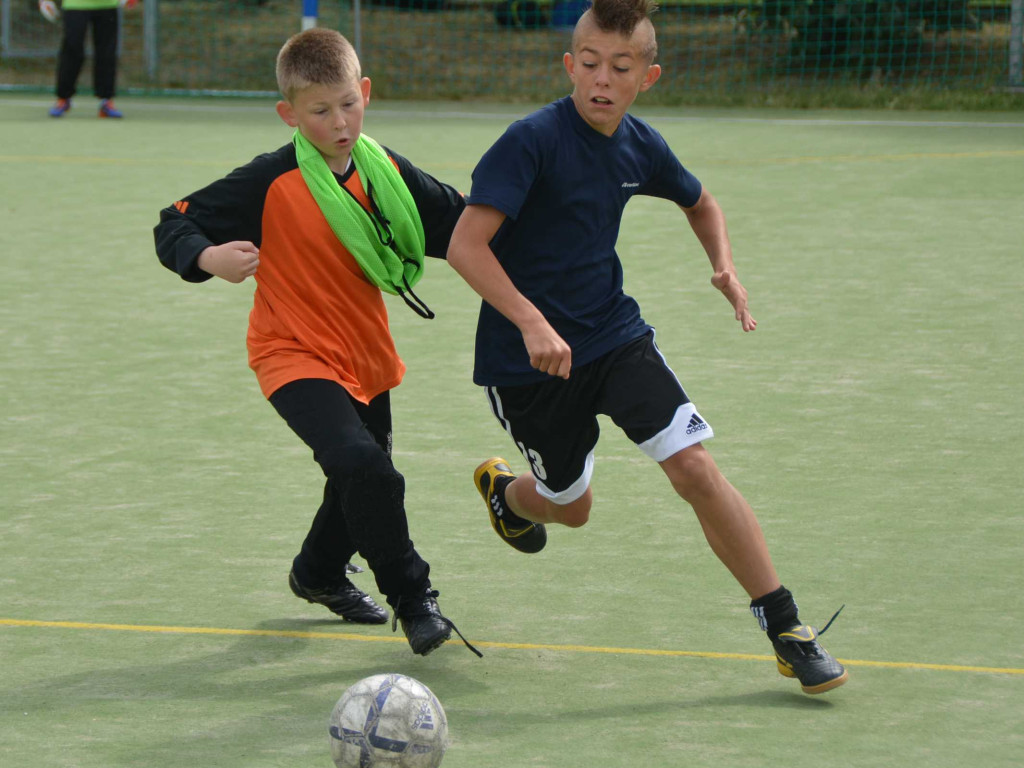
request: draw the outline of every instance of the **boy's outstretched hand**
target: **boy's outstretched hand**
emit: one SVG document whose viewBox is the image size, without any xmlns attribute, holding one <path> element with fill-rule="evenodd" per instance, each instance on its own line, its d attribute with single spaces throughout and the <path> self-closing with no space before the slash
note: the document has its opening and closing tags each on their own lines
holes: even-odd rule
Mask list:
<svg viewBox="0 0 1024 768">
<path fill-rule="evenodd" d="M 199 268 L 213 275 L 233 283 L 240 283 L 257 272 L 259 264 L 259 249 L 250 241 L 232 241 L 220 245 L 207 247 L 200 255 L 198 261 Z"/>
<path fill-rule="evenodd" d="M 711 279 L 712 285 L 723 293 L 734 308 L 736 320 L 740 322 L 743 331 L 747 332 L 755 330 L 757 326 L 757 322 L 751 315 L 748 308 L 747 292 L 734 273 L 727 271 L 715 272 Z"/>
</svg>

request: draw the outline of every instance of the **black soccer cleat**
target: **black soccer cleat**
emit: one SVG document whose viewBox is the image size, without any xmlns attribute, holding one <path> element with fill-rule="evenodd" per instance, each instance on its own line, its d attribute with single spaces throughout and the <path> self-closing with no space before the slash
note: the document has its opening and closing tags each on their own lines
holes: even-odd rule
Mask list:
<svg viewBox="0 0 1024 768">
<path fill-rule="evenodd" d="M 786 677 L 798 679 L 804 692 L 810 694 L 820 694 L 844 684 L 848 678 L 848 674 L 844 667 L 817 642 L 817 638 L 824 633 L 838 615 L 838 611 L 821 631 L 807 625 L 798 625 L 783 632 L 773 641 L 779 673 Z"/>
<path fill-rule="evenodd" d="M 450 622 L 441 614 L 436 598 L 439 593 L 428 588 L 421 596 L 401 596 L 393 606 L 392 631 L 397 631 L 397 622 L 401 622 L 403 632 L 415 654 L 426 655 L 439 647 L 450 638 L 451 632 Z"/>
<path fill-rule="evenodd" d="M 533 553 L 541 551 L 546 544 L 547 539 L 545 525 L 522 519 L 506 507 L 495 489 L 495 480 L 499 477 L 515 478 L 507 462 L 503 458 L 495 457 L 487 460 L 477 467 L 474 473 L 474 483 L 485 502 L 492 527 L 502 540 L 520 552 Z"/>
<path fill-rule="evenodd" d="M 385 624 L 388 619 L 388 612 L 374 601 L 369 595 L 359 589 L 344 577 L 331 587 L 316 589 L 305 587 L 298 583 L 293 570 L 288 578 L 290 588 L 295 595 L 312 603 L 322 604 L 348 622 L 366 624 Z"/>
<path fill-rule="evenodd" d="M 438 592 L 427 587 L 423 593 L 415 596 L 399 596 L 393 605 L 392 631 L 396 631 L 399 620 L 413 653 L 426 656 L 449 639 L 453 630 L 457 633 L 467 647 L 480 658 L 483 654 L 469 643 L 461 634 L 453 622 L 442 614 L 437 603 Z"/>
</svg>

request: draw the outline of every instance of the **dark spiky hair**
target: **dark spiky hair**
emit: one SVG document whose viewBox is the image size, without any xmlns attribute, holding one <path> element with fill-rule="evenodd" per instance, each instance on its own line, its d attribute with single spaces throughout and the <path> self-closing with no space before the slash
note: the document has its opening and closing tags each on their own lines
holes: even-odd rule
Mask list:
<svg viewBox="0 0 1024 768">
<path fill-rule="evenodd" d="M 656 0 L 593 0 L 592 4 L 579 21 L 587 19 L 603 32 L 618 33 L 629 39 L 643 22 L 649 23 L 650 16 L 659 9 Z M 652 62 L 658 51 L 652 25 L 650 39 L 642 48 L 640 52 L 643 57 Z"/>
<path fill-rule="evenodd" d="M 657 3 L 652 0 L 594 0 L 591 7 L 591 14 L 599 29 L 608 32 L 617 32 L 626 36 L 630 36 L 642 20 L 647 19 L 658 9 Z"/>
</svg>

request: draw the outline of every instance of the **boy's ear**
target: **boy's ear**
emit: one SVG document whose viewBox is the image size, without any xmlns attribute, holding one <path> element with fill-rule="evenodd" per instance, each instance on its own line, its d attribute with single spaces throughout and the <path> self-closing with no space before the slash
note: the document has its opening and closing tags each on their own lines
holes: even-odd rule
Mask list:
<svg viewBox="0 0 1024 768">
<path fill-rule="evenodd" d="M 656 64 L 652 64 L 648 68 L 640 87 L 640 92 L 643 92 L 651 88 L 660 77 L 662 71 L 660 65 Z"/>
<path fill-rule="evenodd" d="M 291 127 L 297 127 L 298 123 L 293 106 L 287 101 L 282 100 L 277 102 L 276 107 L 277 113 L 282 120 L 284 122 Z"/>
<path fill-rule="evenodd" d="M 565 52 L 563 56 L 563 65 L 571 81 L 575 84 L 574 75 L 574 58 L 572 52 Z"/>
<path fill-rule="evenodd" d="M 370 100 L 371 82 L 367 76 L 360 79 L 360 88 L 362 95 L 364 107 L 368 106 Z"/>
</svg>

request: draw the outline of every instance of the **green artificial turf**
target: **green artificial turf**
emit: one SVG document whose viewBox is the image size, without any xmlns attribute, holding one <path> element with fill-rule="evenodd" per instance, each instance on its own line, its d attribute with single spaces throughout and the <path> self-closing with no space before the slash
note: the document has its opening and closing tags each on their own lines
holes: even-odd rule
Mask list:
<svg viewBox="0 0 1024 768">
<path fill-rule="evenodd" d="M 150 232 L 162 207 L 290 138 L 268 101 L 121 100 L 125 121 L 98 121 L 87 108 L 50 121 L 43 97 L 0 96 L 0 660 L 0 762 L 13 768 L 329 767 L 326 718 L 348 684 L 379 671 L 408 673 L 429 685 L 447 709 L 453 740 L 443 768 L 756 768 L 803 763 L 829 768 L 1017 766 L 1024 747 L 1021 484 L 1023 343 L 1024 125 L 1020 114 L 810 112 L 637 109 L 656 126 L 727 211 L 737 265 L 760 327 L 741 333 L 682 214 L 665 200 L 639 199 L 629 205 L 619 241 L 628 290 L 657 329 L 658 343 L 716 434 L 708 449 L 758 513 L 782 579 L 795 592 L 804 621 L 820 625 L 842 604 L 847 605 L 823 643 L 850 668 L 848 685 L 817 698 L 778 675 L 742 592 L 708 549 L 695 519 L 658 470 L 605 419 L 597 454 L 592 521 L 580 530 L 552 529 L 547 550 L 531 557 L 514 552 L 493 535 L 470 475 L 481 459 L 502 454 L 525 468 L 470 379 L 477 298 L 444 263 L 432 262 L 417 292 L 439 316 L 428 323 L 391 300 L 392 326 L 410 373 L 394 394 L 396 465 L 407 478 L 411 535 L 428 561 L 442 609 L 486 655 L 478 660 L 455 639 L 428 657 L 414 657 L 391 628 L 347 625 L 289 594 L 285 576 L 322 494 L 320 469 L 260 394 L 246 363 L 244 337 L 253 283 L 188 285 L 157 263 Z M 373 102 L 364 130 L 467 193 L 474 162 L 523 107 Z M 352 577 L 375 596 L 372 576 Z"/>
</svg>

